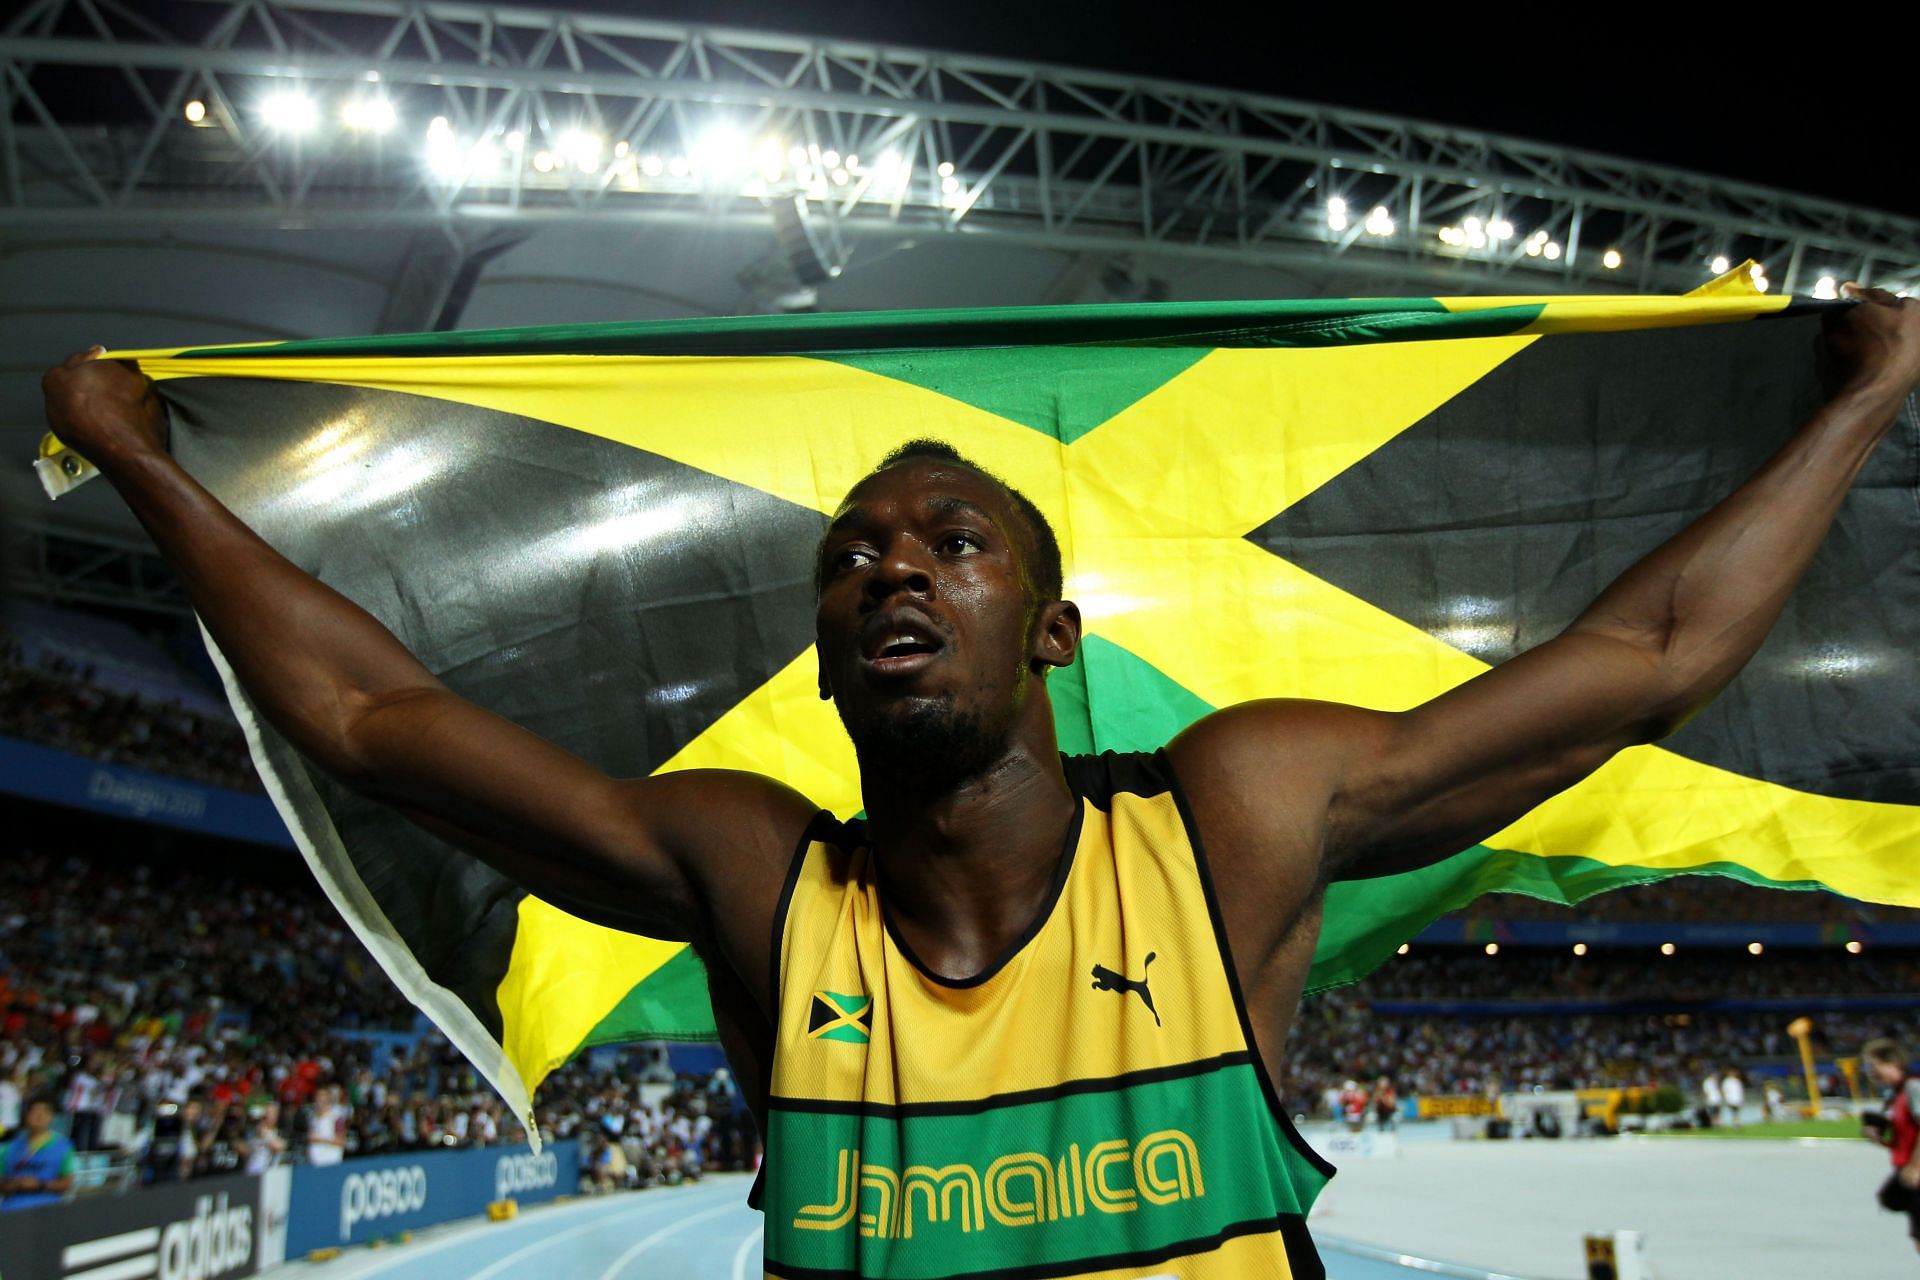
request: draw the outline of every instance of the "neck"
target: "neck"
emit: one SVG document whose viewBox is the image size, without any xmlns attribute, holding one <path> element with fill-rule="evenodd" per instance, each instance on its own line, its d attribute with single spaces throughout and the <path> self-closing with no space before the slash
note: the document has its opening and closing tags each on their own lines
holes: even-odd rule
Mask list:
<svg viewBox="0 0 1920 1280">
<path fill-rule="evenodd" d="M 944 977 L 969 977 L 981 971 L 1013 944 L 1045 907 L 1076 805 L 1062 768 L 1046 698 L 1032 698 L 1005 750 L 975 776 L 934 791 L 917 790 L 879 765 L 862 761 L 863 793 L 867 801 L 868 823 L 889 915 L 921 961 Z"/>
</svg>

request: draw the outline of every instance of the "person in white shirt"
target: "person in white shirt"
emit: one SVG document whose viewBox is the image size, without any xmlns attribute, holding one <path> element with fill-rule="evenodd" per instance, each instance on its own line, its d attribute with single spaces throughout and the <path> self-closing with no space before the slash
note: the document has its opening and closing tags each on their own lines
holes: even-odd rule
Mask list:
<svg viewBox="0 0 1920 1280">
<path fill-rule="evenodd" d="M 308 1165 L 323 1167 L 340 1164 L 344 1159 L 348 1110 L 338 1102 L 336 1091 L 329 1085 L 316 1091 L 308 1129 L 307 1158 Z"/>
<path fill-rule="evenodd" d="M 1704 1100 L 1704 1124 L 1709 1127 L 1718 1121 L 1722 1105 L 1720 1078 L 1716 1071 L 1710 1069 L 1702 1083 L 1702 1092 Z"/>
<path fill-rule="evenodd" d="M 1738 1128 L 1741 1123 L 1741 1111 L 1744 1104 L 1744 1081 L 1736 1069 L 1729 1066 L 1721 1083 L 1722 1109 L 1726 1124 L 1731 1128 Z"/>
<path fill-rule="evenodd" d="M 244 1141 L 245 1173 L 251 1175 L 262 1174 L 276 1165 L 287 1148 L 287 1144 L 278 1131 L 278 1103 L 268 1102 L 263 1107 L 248 1132 Z"/>
</svg>

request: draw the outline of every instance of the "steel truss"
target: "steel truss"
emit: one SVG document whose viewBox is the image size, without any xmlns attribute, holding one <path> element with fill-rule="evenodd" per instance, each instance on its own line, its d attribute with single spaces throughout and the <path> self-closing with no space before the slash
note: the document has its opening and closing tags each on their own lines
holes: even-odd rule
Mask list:
<svg viewBox="0 0 1920 1280">
<path fill-rule="evenodd" d="M 191 601 L 172 570 L 140 532 L 122 532 L 43 517 L 25 517 L 0 532 L 0 589 L 56 602 L 99 605 L 168 615 L 191 616 Z"/>
<path fill-rule="evenodd" d="M 1084 253 L 1176 255 L 1348 275 L 1425 278 L 1473 291 L 1682 290 L 1701 284 L 1713 259 L 1763 261 L 1776 287 L 1806 293 L 1824 275 L 1920 289 L 1920 221 L 1721 179 L 1467 130 L 1241 92 L 980 57 L 597 15 L 424 0 L 201 0 L 145 11 L 125 0 L 32 0 L 0 33 L 0 226 L 151 228 L 158 219 L 265 226 L 407 226 L 632 220 L 771 225 L 796 221 L 830 276 L 858 241 L 968 235 Z M 305 108 L 269 99 L 294 88 L 318 114 L 304 134 L 287 130 Z"/>
</svg>

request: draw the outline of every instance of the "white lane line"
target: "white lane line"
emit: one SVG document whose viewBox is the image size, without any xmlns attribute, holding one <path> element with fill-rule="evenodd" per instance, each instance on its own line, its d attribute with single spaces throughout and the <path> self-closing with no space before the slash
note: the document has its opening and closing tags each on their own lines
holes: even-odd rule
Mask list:
<svg viewBox="0 0 1920 1280">
<path fill-rule="evenodd" d="M 747 1280 L 747 1263 L 752 1249 L 762 1239 L 764 1226 L 756 1228 L 741 1244 L 734 1255 L 731 1272 L 733 1280 Z"/>
<path fill-rule="evenodd" d="M 402 1267 L 412 1267 L 431 1255 L 477 1242 L 489 1231 L 503 1231 L 492 1224 L 475 1222 L 442 1238 L 401 1246 L 387 1256 L 364 1259 L 359 1266 L 330 1270 L 323 1263 L 317 1274 L 328 1280 L 368 1280 Z M 615 1221 L 664 1207 L 657 1201 L 613 1211 L 613 1206 L 603 1201 L 588 1201 L 583 1203 L 560 1206 L 546 1212 L 571 1217 L 591 1214 L 589 1221 L 579 1226 L 546 1235 L 503 1259 L 502 1263 L 518 1258 L 562 1237 L 570 1237 Z M 543 1221 L 517 1223 L 519 1230 L 532 1234 L 532 1229 L 553 1225 L 543 1214 Z M 504 1231 L 514 1231 L 516 1227 L 508 1226 Z"/>
<path fill-rule="evenodd" d="M 601 1273 L 599 1280 L 612 1280 L 628 1264 L 655 1244 L 703 1220 L 725 1213 L 735 1212 L 741 1207 L 730 1202 L 682 1219 L 666 1227 L 660 1228 L 632 1246 Z M 471 1280 L 486 1280 L 486 1272 Z"/>
</svg>

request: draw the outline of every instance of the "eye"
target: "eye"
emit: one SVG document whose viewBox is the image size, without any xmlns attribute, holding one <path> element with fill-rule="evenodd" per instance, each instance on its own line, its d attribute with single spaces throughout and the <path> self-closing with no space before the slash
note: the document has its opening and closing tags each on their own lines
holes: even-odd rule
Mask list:
<svg viewBox="0 0 1920 1280">
<path fill-rule="evenodd" d="M 858 567 L 874 558 L 872 552 L 862 546 L 845 546 L 830 555 L 828 562 L 829 571 L 836 574 Z"/>
<path fill-rule="evenodd" d="M 943 554 L 966 554 L 985 550 L 982 541 L 973 534 L 965 532 L 955 532 L 943 536 L 936 545 L 936 549 Z"/>
</svg>

